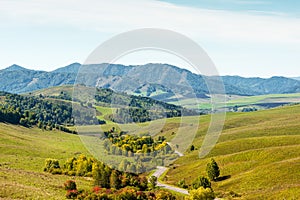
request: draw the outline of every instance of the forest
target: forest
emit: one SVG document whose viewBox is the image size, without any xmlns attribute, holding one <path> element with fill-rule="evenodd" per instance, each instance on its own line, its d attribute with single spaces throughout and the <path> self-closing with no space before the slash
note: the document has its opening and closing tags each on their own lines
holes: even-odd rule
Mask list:
<svg viewBox="0 0 300 200">
<path fill-rule="evenodd" d="M 16 94 L 1 92 L 0 95 L 1 99 L 0 104 L 0 122 L 8 122 L 14 124 L 18 124 L 23 126 L 28 127 L 36 126 L 42 129 L 47 130 L 58 129 L 66 132 L 75 133 L 75 132 L 70 130 L 65 126 L 74 124 L 72 117 L 72 107 L 70 103 L 61 101 L 52 101 L 30 96 L 24 96 Z"/>
</svg>

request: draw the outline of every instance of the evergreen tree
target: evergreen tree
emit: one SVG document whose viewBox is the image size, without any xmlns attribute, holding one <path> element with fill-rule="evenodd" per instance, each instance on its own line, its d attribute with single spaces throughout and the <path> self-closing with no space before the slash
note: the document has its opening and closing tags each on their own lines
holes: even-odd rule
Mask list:
<svg viewBox="0 0 300 200">
<path fill-rule="evenodd" d="M 210 163 L 208 163 L 206 169 L 209 179 L 214 181 L 219 177 L 220 173 L 220 171 L 218 165 L 214 159 L 212 158 Z"/>
</svg>

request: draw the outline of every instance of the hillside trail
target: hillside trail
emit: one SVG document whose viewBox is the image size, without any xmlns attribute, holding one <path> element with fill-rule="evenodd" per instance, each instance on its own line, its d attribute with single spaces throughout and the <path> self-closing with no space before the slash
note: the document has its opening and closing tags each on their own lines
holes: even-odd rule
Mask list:
<svg viewBox="0 0 300 200">
<path fill-rule="evenodd" d="M 161 175 L 167 170 L 169 169 L 166 167 L 161 166 L 157 166 L 157 167 L 156 171 L 151 175 L 157 177 L 157 186 L 170 190 L 181 193 L 187 195 L 189 194 L 188 190 L 180 188 L 166 184 L 162 183 L 158 180 Z M 183 154 L 177 151 L 174 152 L 180 156 L 180 157 L 184 155 Z M 168 145 L 172 145 L 169 143 L 168 141 Z"/>
</svg>

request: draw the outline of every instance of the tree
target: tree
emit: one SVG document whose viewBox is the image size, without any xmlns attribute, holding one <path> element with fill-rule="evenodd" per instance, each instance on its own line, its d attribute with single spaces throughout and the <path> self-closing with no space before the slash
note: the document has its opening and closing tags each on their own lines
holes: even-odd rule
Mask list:
<svg viewBox="0 0 300 200">
<path fill-rule="evenodd" d="M 200 187 L 207 188 L 211 188 L 211 184 L 209 180 L 205 177 L 201 176 L 199 176 L 192 184 L 193 189 L 198 189 Z"/>
<path fill-rule="evenodd" d="M 119 189 L 121 186 L 120 174 L 117 172 L 119 171 L 113 170 L 110 176 L 110 187 L 112 188 Z"/>
<path fill-rule="evenodd" d="M 52 170 L 56 169 L 60 169 L 59 161 L 55 159 L 51 159 L 49 158 L 45 160 L 45 164 L 44 171 L 49 172 L 50 172 L 51 174 Z"/>
<path fill-rule="evenodd" d="M 210 163 L 208 163 L 206 169 L 209 179 L 214 181 L 219 177 L 220 173 L 220 171 L 218 165 L 214 159 L 212 158 Z"/>
<path fill-rule="evenodd" d="M 211 188 L 206 188 L 206 189 L 202 187 L 199 187 L 199 188 L 195 190 L 192 190 L 188 193 L 190 193 L 190 197 L 189 195 L 188 199 L 193 200 L 213 200 L 215 197 L 215 195 Z"/>
<path fill-rule="evenodd" d="M 176 197 L 172 195 L 173 194 L 169 192 L 164 190 L 160 190 L 156 195 L 156 200 L 176 200 Z"/>
<path fill-rule="evenodd" d="M 155 188 L 157 184 L 157 177 L 155 176 L 151 176 L 149 179 L 150 186 L 151 188 Z"/>
<path fill-rule="evenodd" d="M 77 188 L 75 181 L 71 180 L 67 180 L 64 184 L 65 191 L 66 190 L 76 190 Z"/>
<path fill-rule="evenodd" d="M 191 145 L 190 147 L 190 151 L 194 151 L 195 149 L 194 145 Z"/>
<path fill-rule="evenodd" d="M 110 184 L 109 183 L 110 174 L 111 172 L 109 168 L 102 163 L 100 162 L 94 162 L 92 168 L 92 174 L 94 181 L 94 185 L 97 186 L 103 187 L 105 188 L 109 188 Z"/>
</svg>

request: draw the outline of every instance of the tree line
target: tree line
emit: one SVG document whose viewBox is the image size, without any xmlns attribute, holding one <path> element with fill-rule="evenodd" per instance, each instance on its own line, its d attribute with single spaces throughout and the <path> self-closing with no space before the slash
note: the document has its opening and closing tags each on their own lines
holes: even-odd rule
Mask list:
<svg viewBox="0 0 300 200">
<path fill-rule="evenodd" d="M 115 199 L 139 199 L 143 200 L 152 199 L 175 199 L 175 196 L 164 190 L 156 190 L 156 182 L 148 182 L 147 176 L 124 172 L 111 168 L 103 163 L 93 158 L 89 158 L 84 155 L 79 156 L 70 158 L 61 166 L 58 160 L 54 159 L 46 159 L 45 164 L 44 171 L 54 174 L 65 174 L 71 176 L 85 176 L 93 178 L 93 187 L 92 191 L 78 190 L 75 181 L 69 180 L 65 182 L 64 186 L 67 191 L 66 197 L 74 199 L 108 199 L 106 200 Z"/>
</svg>

